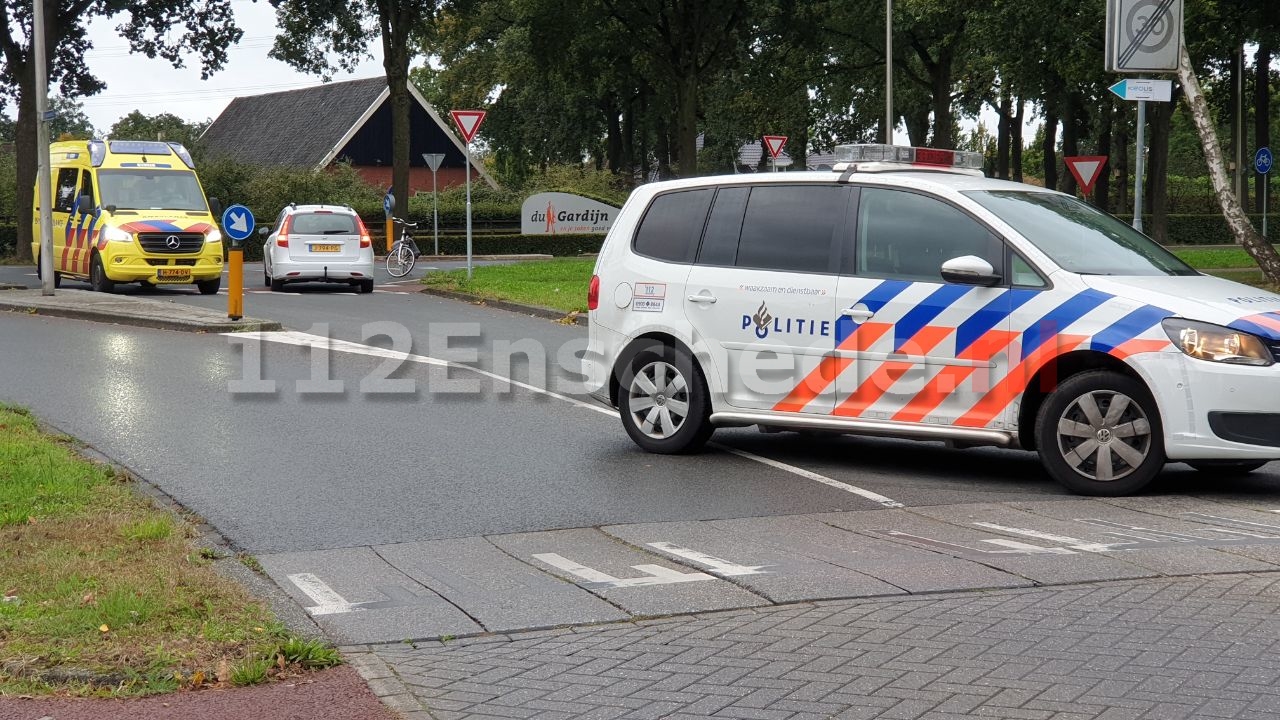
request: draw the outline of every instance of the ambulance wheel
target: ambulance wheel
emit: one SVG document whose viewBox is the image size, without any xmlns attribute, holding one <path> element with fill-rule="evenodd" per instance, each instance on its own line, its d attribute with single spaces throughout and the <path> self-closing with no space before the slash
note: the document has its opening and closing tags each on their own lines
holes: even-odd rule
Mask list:
<svg viewBox="0 0 1280 720">
<path fill-rule="evenodd" d="M 196 284 L 201 295 L 214 295 L 218 293 L 221 287 L 221 278 L 220 276 L 211 280 L 199 281 Z"/>
<path fill-rule="evenodd" d="M 1205 460 L 1201 461 L 1188 461 L 1187 464 L 1196 470 L 1222 477 L 1237 477 L 1251 473 L 1267 464 L 1267 461 L 1238 461 Z"/>
<path fill-rule="evenodd" d="M 1159 473 L 1166 461 L 1163 446 L 1162 426 L 1156 405 L 1147 388 L 1137 380 L 1116 372 L 1102 370 L 1083 373 L 1066 378 L 1045 400 L 1038 413 L 1035 431 L 1042 464 L 1054 479 L 1076 493 L 1099 496 L 1117 496 L 1131 494 L 1145 486 Z"/>
<path fill-rule="evenodd" d="M 618 402 L 620 415 L 625 430 L 635 443 L 648 452 L 663 454 L 693 453 L 701 449 L 709 439 L 714 429 L 710 421 L 710 402 L 706 382 L 692 358 L 685 352 L 671 346 L 656 344 L 638 349 L 622 369 Z"/>
<path fill-rule="evenodd" d="M 109 293 L 114 290 L 115 283 L 107 276 L 99 254 L 94 253 L 91 260 L 90 271 L 90 284 L 93 290 L 98 292 Z"/>
<path fill-rule="evenodd" d="M 55 289 L 61 287 L 62 275 L 59 271 L 54 271 L 53 276 L 53 284 Z M 42 280 L 43 276 L 42 267 L 39 259 L 37 256 L 36 263 L 37 277 Z"/>
</svg>

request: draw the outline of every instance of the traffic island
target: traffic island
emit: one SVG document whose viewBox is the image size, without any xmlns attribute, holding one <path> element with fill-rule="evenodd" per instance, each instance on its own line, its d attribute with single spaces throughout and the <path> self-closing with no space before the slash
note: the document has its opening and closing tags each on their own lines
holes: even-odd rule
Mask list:
<svg viewBox="0 0 1280 720">
<path fill-rule="evenodd" d="M 42 295 L 40 290 L 11 290 L 0 292 L 0 311 L 8 311 L 168 330 L 215 333 L 253 331 L 277 331 L 283 328 L 279 322 L 245 317 L 237 321 L 230 320 L 224 312 L 163 300 L 64 289 L 51 296 Z"/>
</svg>

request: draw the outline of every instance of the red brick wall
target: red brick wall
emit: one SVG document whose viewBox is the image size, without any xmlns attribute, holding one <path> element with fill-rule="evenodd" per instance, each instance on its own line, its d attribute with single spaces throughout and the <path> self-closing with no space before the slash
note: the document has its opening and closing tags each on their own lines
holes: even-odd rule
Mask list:
<svg viewBox="0 0 1280 720">
<path fill-rule="evenodd" d="M 392 183 L 392 168 L 388 166 L 355 166 L 355 170 L 365 181 L 379 188 L 389 188 Z M 426 167 L 411 167 L 409 180 L 410 192 L 430 193 L 432 189 L 432 172 Z M 440 168 L 437 174 L 438 189 L 442 190 L 450 187 L 463 185 L 465 181 L 464 168 Z M 484 182 L 473 168 L 472 183 Z"/>
</svg>

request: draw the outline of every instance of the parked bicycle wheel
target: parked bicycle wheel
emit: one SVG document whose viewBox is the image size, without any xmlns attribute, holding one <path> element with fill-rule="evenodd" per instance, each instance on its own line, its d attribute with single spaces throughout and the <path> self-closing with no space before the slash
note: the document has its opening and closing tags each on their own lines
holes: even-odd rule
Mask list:
<svg viewBox="0 0 1280 720">
<path fill-rule="evenodd" d="M 412 269 L 415 263 L 416 259 L 415 255 L 408 245 L 401 243 L 397 243 L 393 249 L 386 257 L 386 268 L 388 273 L 393 277 L 400 278 L 408 274 Z"/>
</svg>

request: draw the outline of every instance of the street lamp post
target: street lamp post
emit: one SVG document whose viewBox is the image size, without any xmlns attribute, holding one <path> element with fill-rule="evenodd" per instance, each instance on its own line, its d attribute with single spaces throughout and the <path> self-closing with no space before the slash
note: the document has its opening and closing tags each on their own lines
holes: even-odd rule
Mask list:
<svg viewBox="0 0 1280 720">
<path fill-rule="evenodd" d="M 886 66 L 885 90 L 886 96 L 886 110 L 883 143 L 892 144 L 893 140 L 892 135 L 894 127 L 893 114 L 893 91 L 892 87 L 893 59 L 892 20 L 893 0 L 886 0 L 886 40 L 885 44 Z"/>
<path fill-rule="evenodd" d="M 37 118 L 38 188 L 36 199 L 39 205 L 39 238 L 40 250 L 39 265 L 42 284 L 42 295 L 52 296 L 55 289 L 51 214 L 52 200 L 49 142 L 47 83 L 44 6 L 44 0 L 35 0 L 33 20 L 33 60 L 35 68 L 35 101 Z"/>
</svg>

